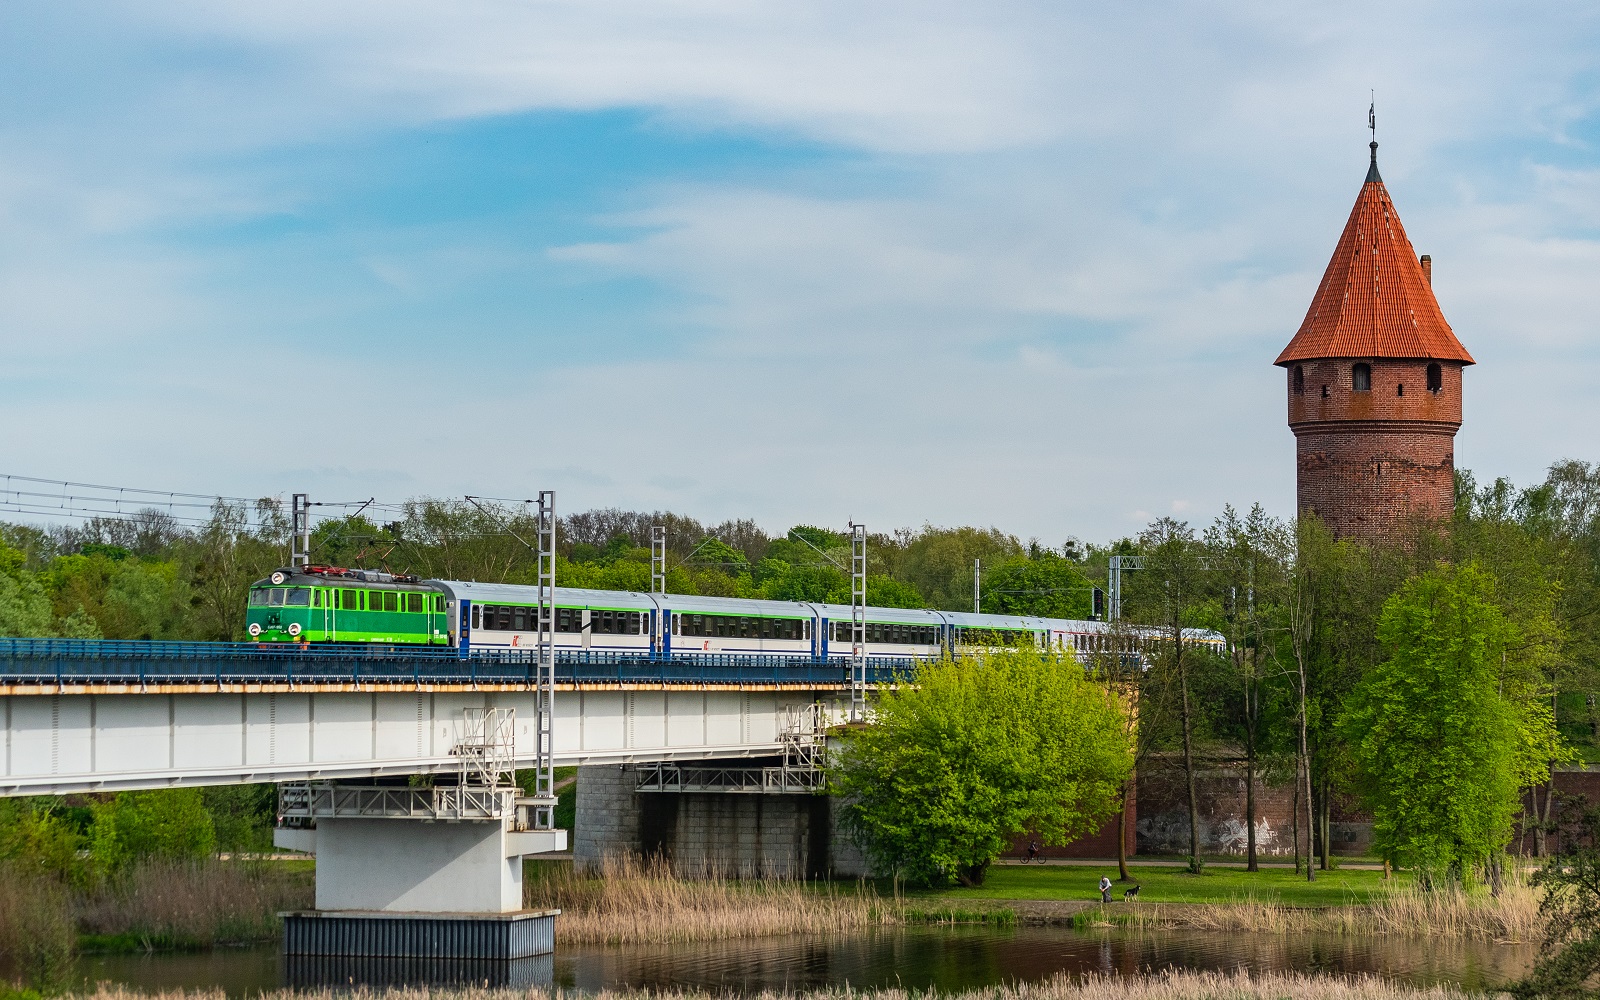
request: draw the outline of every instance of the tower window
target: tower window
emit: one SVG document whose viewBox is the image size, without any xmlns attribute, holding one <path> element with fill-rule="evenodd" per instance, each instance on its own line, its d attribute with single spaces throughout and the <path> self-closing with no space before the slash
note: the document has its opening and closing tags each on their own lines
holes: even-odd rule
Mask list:
<svg viewBox="0 0 1600 1000">
<path fill-rule="evenodd" d="M 1401 384 L 1397 384 L 1397 396 L 1403 397 L 1404 393 L 1404 387 L 1403 383 L 1399 383 Z"/>
<path fill-rule="evenodd" d="M 1328 386 L 1324 384 L 1321 387 L 1321 398 L 1325 399 L 1329 398 Z"/>
<path fill-rule="evenodd" d="M 1363 363 L 1356 363 L 1352 369 L 1352 390 L 1360 392 L 1366 392 L 1371 390 L 1371 368 L 1369 364 Z"/>
<path fill-rule="evenodd" d="M 1427 390 L 1436 394 L 1442 390 L 1442 367 L 1437 363 L 1431 363 L 1427 366 L 1426 373 Z"/>
<path fill-rule="evenodd" d="M 1295 394 L 1303 394 L 1305 387 L 1303 366 L 1297 365 L 1293 368 L 1292 379 L 1292 389 Z"/>
</svg>

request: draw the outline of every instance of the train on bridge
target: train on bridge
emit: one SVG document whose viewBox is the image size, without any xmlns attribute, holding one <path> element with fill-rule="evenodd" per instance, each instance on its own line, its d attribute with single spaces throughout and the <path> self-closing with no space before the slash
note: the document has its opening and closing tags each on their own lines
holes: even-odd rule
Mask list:
<svg viewBox="0 0 1600 1000">
<path fill-rule="evenodd" d="M 247 632 L 257 643 L 361 643 L 453 647 L 463 651 L 532 648 L 538 636 L 539 596 L 537 587 L 462 581 L 445 581 L 326 566 L 280 569 L 251 587 L 247 612 Z M 779 656 L 823 660 L 852 653 L 852 610 L 849 605 L 561 588 L 556 595 L 551 626 L 556 650 L 672 657 L 692 653 Z M 1129 640 L 1136 632 L 1120 638 L 1106 622 L 894 608 L 865 608 L 865 656 L 932 659 L 968 647 L 1019 646 L 1064 649 L 1083 655 Z M 1218 632 L 1187 629 L 1189 639 L 1221 651 L 1226 641 Z"/>
</svg>

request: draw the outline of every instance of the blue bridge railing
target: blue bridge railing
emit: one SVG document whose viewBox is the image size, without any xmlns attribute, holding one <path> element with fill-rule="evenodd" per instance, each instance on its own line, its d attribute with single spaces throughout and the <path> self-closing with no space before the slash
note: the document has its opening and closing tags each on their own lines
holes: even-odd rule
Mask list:
<svg viewBox="0 0 1600 1000">
<path fill-rule="evenodd" d="M 534 650 L 474 649 L 465 657 L 455 648 L 360 644 L 279 645 L 273 644 L 0 638 L 0 685 L 258 683 L 341 684 L 527 684 L 535 669 Z M 848 683 L 849 658 L 835 657 L 820 659 L 769 654 L 682 653 L 669 656 L 569 650 L 556 651 L 556 682 L 586 684 L 660 683 L 668 685 L 733 684 L 840 685 Z M 868 683 L 886 683 L 914 671 L 914 659 L 873 657 L 867 663 Z"/>
</svg>

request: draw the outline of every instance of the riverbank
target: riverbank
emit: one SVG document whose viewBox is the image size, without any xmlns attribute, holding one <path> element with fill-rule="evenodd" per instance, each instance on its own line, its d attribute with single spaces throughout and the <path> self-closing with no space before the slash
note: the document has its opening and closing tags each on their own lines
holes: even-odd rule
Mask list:
<svg viewBox="0 0 1600 1000">
<path fill-rule="evenodd" d="M 309 863 L 222 861 L 170 861 L 150 859 L 104 880 L 78 886 L 61 878 L 13 865 L 0 866 L 0 962 L 11 977 L 30 982 L 51 982 L 76 954 L 193 950 L 271 940 L 280 934 L 279 911 L 309 907 L 314 899 L 313 870 Z"/>
<path fill-rule="evenodd" d="M 1513 942 L 1537 942 L 1543 930 L 1536 891 L 1520 879 L 1511 880 L 1497 898 L 1486 891 L 1421 890 L 1406 877 L 1383 881 L 1379 872 L 1330 872 L 1309 885 L 1289 872 L 1190 874 L 1178 868 L 1140 870 L 1138 898 L 1122 898 L 1130 883 L 1117 886 L 1117 903 L 1101 904 L 1095 887 L 1100 871 L 1033 868 L 995 870 L 982 888 L 899 893 L 886 883 L 806 883 L 796 881 L 677 877 L 667 866 L 616 858 L 594 873 L 580 874 L 571 865 L 545 865 L 531 872 L 525 884 L 525 904 L 531 908 L 560 908 L 557 942 L 592 944 L 642 944 L 748 938 L 779 934 L 827 934 L 873 927 L 930 924 L 1047 925 L 1273 933 L 1410 936 Z"/>
<path fill-rule="evenodd" d="M 1538 894 L 1521 874 L 1508 879 L 1498 898 L 1484 889 L 1423 891 L 1404 872 L 1385 879 L 1381 870 L 1339 870 L 1320 872 L 1313 883 L 1289 870 L 1208 869 L 1196 875 L 1179 866 L 1139 868 L 1129 883 L 1113 883 L 1113 904 L 1101 904 L 1096 886 L 1101 875 L 1116 879 L 1117 868 L 1009 866 L 993 869 L 982 887 L 917 894 L 910 899 L 976 908 L 986 906 L 1008 910 L 1019 923 L 1279 933 L 1372 934 L 1469 938 L 1493 941 L 1538 941 L 1543 931 Z M 1125 895 L 1134 885 L 1140 889 L 1134 899 Z"/>
<path fill-rule="evenodd" d="M 1265 973 L 1259 974 L 1174 971 L 1150 976 L 1123 976 L 1092 974 L 1081 977 L 1060 976 L 1037 983 L 1020 983 L 946 993 L 943 1000 L 1280 1000 L 1286 996 L 1302 1000 L 1457 1000 L 1487 996 L 1447 985 L 1416 987 L 1373 976 L 1348 977 L 1295 973 Z M 510 1000 L 553 995 L 543 991 L 478 988 L 402 988 L 373 991 L 345 987 L 310 990 L 282 990 L 259 993 L 256 1000 L 350 1000 L 351 996 L 386 1000 Z M 845 988 L 788 992 L 761 991 L 748 994 L 749 1000 L 920 1000 L 922 993 L 903 989 L 857 989 Z M 143 993 L 103 984 L 97 990 L 67 995 L 82 1000 L 226 1000 L 221 991 Z M 686 990 L 665 992 L 629 989 L 606 990 L 586 995 L 588 1000 L 727 1000 L 728 994 Z"/>
</svg>

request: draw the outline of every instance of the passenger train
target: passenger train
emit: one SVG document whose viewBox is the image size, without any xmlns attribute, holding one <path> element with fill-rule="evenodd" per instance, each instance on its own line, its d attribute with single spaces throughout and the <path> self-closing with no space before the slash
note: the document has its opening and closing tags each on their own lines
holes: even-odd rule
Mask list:
<svg viewBox="0 0 1600 1000">
<path fill-rule="evenodd" d="M 538 590 L 532 586 L 435 580 L 326 566 L 279 569 L 250 588 L 246 629 L 254 642 L 354 642 L 454 646 L 461 650 L 530 648 L 537 642 Z M 851 654 L 852 609 L 846 605 L 561 588 L 556 591 L 553 634 L 557 650 L 664 656 L 687 653 L 760 654 L 823 659 Z M 865 655 L 875 657 L 934 658 L 965 647 L 1029 645 L 1072 650 L 1081 656 L 1108 647 L 1110 627 L 1102 622 L 910 609 L 867 607 L 865 611 Z M 1226 643 L 1220 633 L 1187 629 L 1188 638 L 1221 651 Z"/>
</svg>

